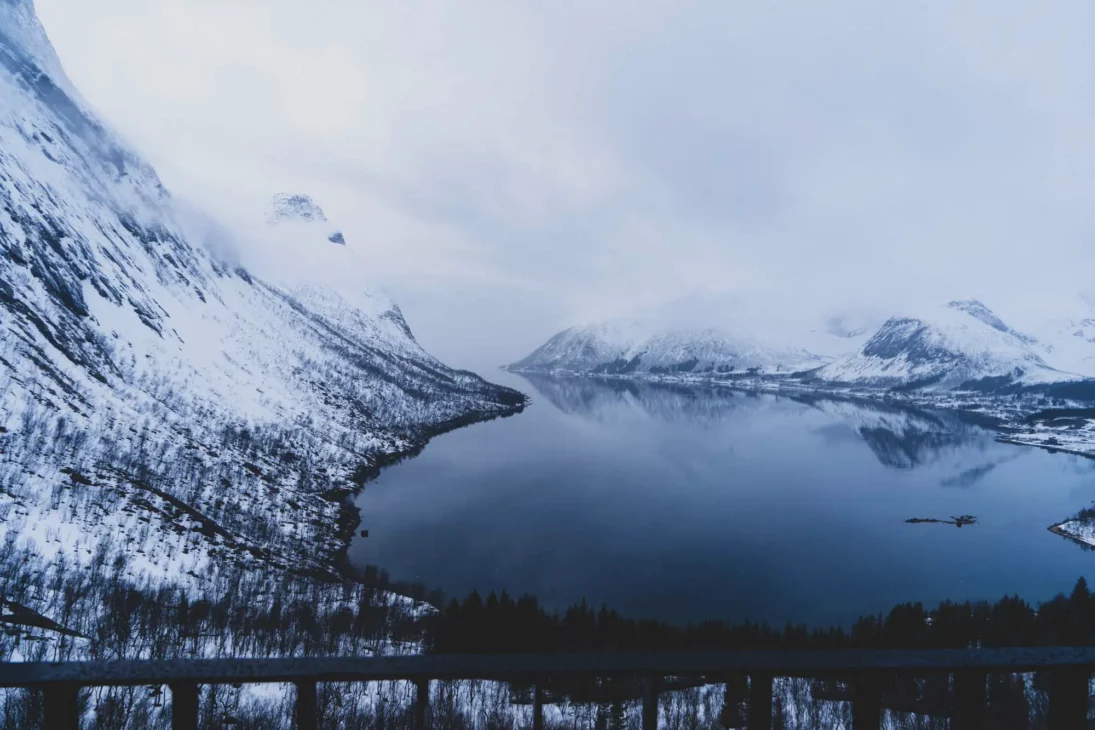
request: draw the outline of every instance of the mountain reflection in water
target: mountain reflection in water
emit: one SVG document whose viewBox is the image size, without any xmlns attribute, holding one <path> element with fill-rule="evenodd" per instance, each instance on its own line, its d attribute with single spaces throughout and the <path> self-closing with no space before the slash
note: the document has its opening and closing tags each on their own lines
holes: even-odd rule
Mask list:
<svg viewBox="0 0 1095 730">
<path fill-rule="evenodd" d="M 806 394 L 782 397 L 734 389 L 611 379 L 548 377 L 532 374 L 521 374 L 535 389 L 561 411 L 604 423 L 621 423 L 636 411 L 669 422 L 685 421 L 712 426 L 751 411 L 770 408 L 775 400 L 798 403 L 831 416 L 832 422 L 817 427 L 818 433 L 832 439 L 849 438 L 862 440 L 884 467 L 911 469 L 932 463 L 945 452 L 959 450 L 985 440 L 990 434 L 983 428 L 955 413 L 900 407 L 875 401 L 838 399 Z M 968 469 L 963 475 L 986 474 L 996 465 L 992 462 Z M 973 477 L 961 485 L 968 486 L 975 482 Z"/>
<path fill-rule="evenodd" d="M 1035 600 L 1066 590 L 1094 564 L 1087 554 L 1045 529 L 1095 500 L 1092 461 L 999 443 L 992 432 L 950 413 L 815 397 L 784 397 L 715 388 L 659 385 L 639 382 L 501 374 L 500 379 L 531 394 L 534 404 L 520 416 L 468 428 L 434 439 L 422 455 L 383 472 L 357 499 L 369 538 L 354 540 L 349 553 L 354 563 L 379 565 L 396 576 L 462 595 L 473 588 L 535 594 L 548 605 L 561 607 L 582 599 L 609 604 L 626 614 L 683 621 L 709 618 L 841 622 L 906 601 L 995 598 L 1014 592 Z M 976 514 L 975 529 L 932 530 L 906 522 L 909 518 Z"/>
</svg>

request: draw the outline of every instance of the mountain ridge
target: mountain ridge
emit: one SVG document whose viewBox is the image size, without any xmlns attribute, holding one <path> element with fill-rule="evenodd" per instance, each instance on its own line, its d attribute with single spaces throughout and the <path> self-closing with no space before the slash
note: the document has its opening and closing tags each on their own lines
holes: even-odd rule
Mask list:
<svg viewBox="0 0 1095 730">
<path fill-rule="evenodd" d="M 1050 366 L 1036 350 L 1037 340 L 1010 327 L 989 308 L 978 300 L 956 300 L 917 314 L 891 317 L 858 351 L 822 368 L 813 375 L 819 380 L 834 383 L 878 387 L 894 387 L 937 390 L 976 389 L 991 381 L 994 387 L 1032 385 L 1083 379 L 1080 375 L 1065 373 Z"/>
<path fill-rule="evenodd" d="M 173 200 L 152 168 L 102 123 L 70 87 L 29 2 L 0 2 L 0 119 L 0 483 L 0 513 L 19 517 L 0 521 L 0 535 L 22 540 L 46 560 L 63 553 L 85 568 L 99 546 L 113 552 L 130 575 L 186 584 L 211 571 L 257 565 L 318 574 L 333 571 L 356 517 L 344 499 L 382 464 L 418 448 L 442 429 L 518 411 L 526 404 L 522 394 L 445 365 L 422 349 L 395 302 L 359 286 L 324 287 L 321 266 L 300 277 L 290 266 L 281 277 L 248 269 L 191 239 Z M 350 248 L 313 235 L 295 225 L 251 231 L 256 238 L 281 238 L 278 251 L 300 262 L 345 263 Z"/>
<path fill-rule="evenodd" d="M 773 339 L 768 343 L 753 335 L 733 335 L 717 329 L 692 329 L 684 325 L 653 327 L 637 321 L 621 320 L 569 328 L 557 334 L 527 356 L 508 366 L 511 370 L 617 376 L 739 379 L 743 376 L 780 376 L 818 384 L 885 389 L 942 390 L 995 387 L 1026 387 L 1086 379 L 1083 374 L 1070 372 L 1047 361 L 1054 348 L 1052 344 L 1011 327 L 980 300 L 964 299 L 889 317 L 872 331 L 848 325 L 841 317 L 829 318 L 820 330 L 799 327 L 801 341 L 820 345 L 823 352 L 811 351 L 811 347 L 772 344 L 779 333 L 766 333 L 764 326 L 742 326 L 742 331 L 760 331 Z M 783 341 L 795 342 L 794 337 L 783 336 Z"/>
<path fill-rule="evenodd" d="M 802 349 L 766 343 L 750 336 L 735 336 L 715 328 L 690 329 L 686 328 L 645 328 L 642 323 L 625 321 L 574 327 L 560 332 L 528 356 L 508 366 L 509 369 L 548 372 L 555 370 L 578 373 L 619 375 L 634 374 L 662 375 L 676 373 L 786 373 L 823 365 L 825 360 Z"/>
</svg>

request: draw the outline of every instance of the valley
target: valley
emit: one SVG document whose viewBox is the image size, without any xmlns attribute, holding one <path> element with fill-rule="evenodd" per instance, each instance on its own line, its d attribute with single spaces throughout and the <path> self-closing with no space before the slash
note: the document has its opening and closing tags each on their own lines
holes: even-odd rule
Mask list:
<svg viewBox="0 0 1095 730">
<path fill-rule="evenodd" d="M 917 40 L 915 10 L 826 8 L 814 23 L 807 4 L 788 15 L 708 4 L 631 9 L 553 3 L 452 9 L 407 3 L 137 3 L 0 0 L 0 665 L 0 730 L 56 725 L 133 730 L 173 727 L 522 728 L 544 708 L 550 728 L 846 727 L 935 728 L 978 704 L 1038 723 L 1083 699 L 1085 663 L 987 664 L 1007 671 L 881 684 L 860 665 L 830 664 L 823 680 L 772 675 L 795 665 L 733 665 L 733 676 L 658 676 L 665 667 L 588 666 L 554 677 L 536 656 L 501 673 L 361 673 L 403 654 L 435 667 L 475 664 L 461 653 L 1035 647 L 1088 652 L 1095 611 L 1095 296 L 1085 277 L 1090 237 L 1082 148 L 1065 133 L 1088 128 L 1074 56 L 1052 84 L 1031 83 L 1024 59 L 1053 55 L 1009 36 L 999 69 L 979 79 L 993 39 L 979 19 L 977 54 L 963 47 L 962 13 Z M 234 675 L 126 675 L 117 687 L 46 678 L 27 667 L 136 661 L 277 659 L 335 659 L 353 671 Z"/>
</svg>

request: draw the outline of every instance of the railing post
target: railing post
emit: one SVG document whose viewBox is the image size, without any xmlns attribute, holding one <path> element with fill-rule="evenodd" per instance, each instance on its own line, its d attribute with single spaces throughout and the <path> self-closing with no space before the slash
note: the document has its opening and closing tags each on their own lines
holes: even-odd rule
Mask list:
<svg viewBox="0 0 1095 730">
<path fill-rule="evenodd" d="M 299 681 L 295 683 L 296 689 L 296 724 L 297 730 L 318 730 L 317 686 L 315 681 Z"/>
<path fill-rule="evenodd" d="M 198 724 L 198 684 L 190 682 L 183 683 L 173 683 L 169 685 L 172 696 L 172 730 L 197 730 Z"/>
<path fill-rule="evenodd" d="M 46 687 L 44 691 L 44 716 L 46 730 L 78 730 L 79 722 L 78 692 L 79 686 L 71 684 L 59 684 Z"/>
<path fill-rule="evenodd" d="M 532 724 L 533 730 L 543 730 L 543 694 L 540 683 L 533 685 L 533 711 Z"/>
<path fill-rule="evenodd" d="M 660 677 L 649 677 L 644 680 L 643 687 L 642 730 L 657 730 L 658 724 L 659 688 L 660 681 Z"/>
<path fill-rule="evenodd" d="M 853 724 L 853 730 L 880 730 L 882 718 L 881 697 L 881 684 L 877 677 L 869 676 L 861 676 L 854 680 L 852 691 L 853 702 L 852 706 Z"/>
<path fill-rule="evenodd" d="M 983 730 L 985 725 L 986 709 L 986 687 L 987 675 L 983 672 L 968 670 L 954 673 L 954 682 L 952 723 L 953 730 Z"/>
<path fill-rule="evenodd" d="M 1050 730 L 1061 730 L 1086 727 L 1089 689 L 1090 671 L 1084 667 L 1074 669 L 1059 669 L 1050 671 L 1048 726 Z"/>
<path fill-rule="evenodd" d="M 430 681 L 427 679 L 418 679 L 416 682 L 416 696 L 414 716 L 414 724 L 415 730 L 427 730 L 428 712 L 430 699 L 429 695 L 430 687 Z"/>
<path fill-rule="evenodd" d="M 770 730 L 772 725 L 773 687 L 773 676 L 765 674 L 754 674 L 749 677 L 749 693 L 748 726 L 749 730 Z"/>
</svg>

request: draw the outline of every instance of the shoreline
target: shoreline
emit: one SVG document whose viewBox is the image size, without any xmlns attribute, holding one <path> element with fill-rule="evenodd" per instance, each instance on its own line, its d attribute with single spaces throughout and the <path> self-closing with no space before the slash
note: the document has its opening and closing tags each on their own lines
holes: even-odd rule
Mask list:
<svg viewBox="0 0 1095 730">
<path fill-rule="evenodd" d="M 357 567 L 349 561 L 348 550 L 358 528 L 362 522 L 361 510 L 353 503 L 356 497 L 385 470 L 420 455 L 434 438 L 468 427 L 514 416 L 521 414 L 530 404 L 530 398 L 523 392 L 524 402 L 499 411 L 474 411 L 438 424 L 420 429 L 415 435 L 413 444 L 405 450 L 378 455 L 373 463 L 355 473 L 354 488 L 337 487 L 324 493 L 324 497 L 339 504 L 339 516 L 337 521 L 336 538 L 341 544 L 340 549 L 330 558 L 329 565 L 334 576 L 358 582 Z"/>
<path fill-rule="evenodd" d="M 1088 542 L 1080 537 L 1062 528 L 1071 520 L 1067 520 L 1053 525 L 1047 528 L 1050 533 L 1067 539 L 1079 545 L 1084 548 L 1091 550 L 1095 550 L 1095 544 Z"/>
<path fill-rule="evenodd" d="M 1061 453 L 1077 456 L 1088 459 L 1095 459 L 1095 453 L 1088 451 L 1083 451 L 1067 448 L 1060 445 L 1041 443 L 1016 439 L 1003 435 L 999 435 L 996 440 L 1001 443 L 1020 446 L 1025 446 L 1044 450 L 1052 454 Z M 1095 442 L 1091 446 L 1095 451 Z"/>
</svg>

